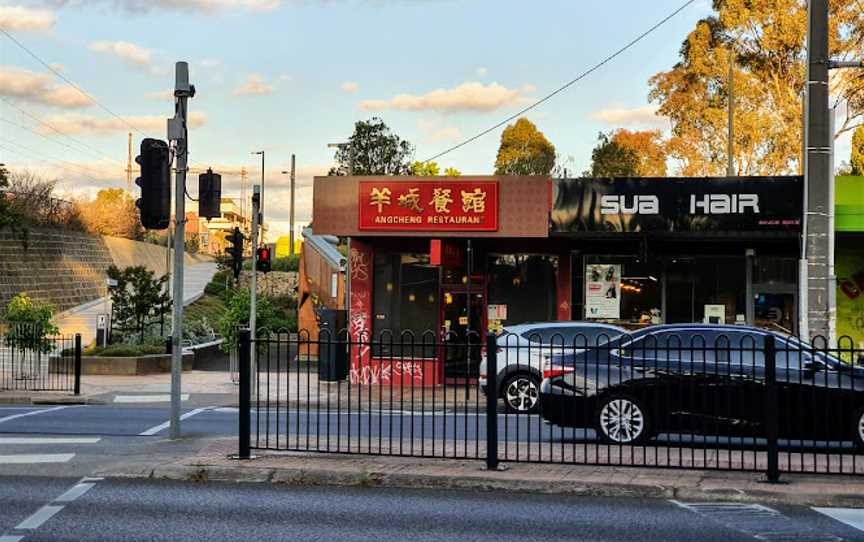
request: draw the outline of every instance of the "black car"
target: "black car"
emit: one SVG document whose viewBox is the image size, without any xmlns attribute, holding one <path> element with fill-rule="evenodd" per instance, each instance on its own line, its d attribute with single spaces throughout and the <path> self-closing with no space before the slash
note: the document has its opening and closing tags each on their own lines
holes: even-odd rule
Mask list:
<svg viewBox="0 0 864 542">
<path fill-rule="evenodd" d="M 638 444 L 660 433 L 685 433 L 755 437 L 764 436 L 766 357 L 766 337 L 773 337 L 775 346 L 776 388 L 779 438 L 814 441 L 851 441 L 864 448 L 864 369 L 841 361 L 836 357 L 793 338 L 752 327 L 711 325 L 666 325 L 653 327 L 622 336 L 606 345 L 574 350 L 546 359 L 541 390 L 541 414 L 546 421 L 560 426 L 593 428 L 604 442 L 620 444 Z"/>
</svg>

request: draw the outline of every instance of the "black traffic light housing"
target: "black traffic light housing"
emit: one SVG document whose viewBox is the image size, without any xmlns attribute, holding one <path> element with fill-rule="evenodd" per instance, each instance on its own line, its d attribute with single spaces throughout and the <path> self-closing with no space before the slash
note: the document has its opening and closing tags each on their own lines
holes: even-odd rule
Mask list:
<svg viewBox="0 0 864 542">
<path fill-rule="evenodd" d="M 232 256 L 231 265 L 235 280 L 237 280 L 242 270 L 243 256 L 243 246 L 245 238 L 238 227 L 235 227 L 232 233 L 226 239 L 230 246 L 225 249 L 226 253 Z"/>
<path fill-rule="evenodd" d="M 142 225 L 147 229 L 153 229 L 157 230 L 166 229 L 170 223 L 171 190 L 170 185 L 170 153 L 168 144 L 164 141 L 150 138 L 146 138 L 141 141 L 140 150 L 140 155 L 136 157 L 136 161 L 140 166 L 140 177 L 136 178 L 136 183 L 141 189 L 141 198 L 135 202 L 140 211 Z"/>
<path fill-rule="evenodd" d="M 256 267 L 257 271 L 264 273 L 271 271 L 271 252 L 270 248 L 265 246 L 257 249 L 256 254 Z"/>
<path fill-rule="evenodd" d="M 221 216 L 221 175 L 213 172 L 209 167 L 207 172 L 199 175 L 199 216 L 208 219 L 217 218 Z"/>
</svg>

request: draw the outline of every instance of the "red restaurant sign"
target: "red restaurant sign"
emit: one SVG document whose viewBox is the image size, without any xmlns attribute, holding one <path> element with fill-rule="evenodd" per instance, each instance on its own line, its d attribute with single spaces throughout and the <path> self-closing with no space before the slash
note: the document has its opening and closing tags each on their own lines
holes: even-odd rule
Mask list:
<svg viewBox="0 0 864 542">
<path fill-rule="evenodd" d="M 384 179 L 373 181 L 359 181 L 359 230 L 428 231 L 498 231 L 498 219 L 497 181 L 459 181 L 439 180 L 397 181 Z"/>
</svg>

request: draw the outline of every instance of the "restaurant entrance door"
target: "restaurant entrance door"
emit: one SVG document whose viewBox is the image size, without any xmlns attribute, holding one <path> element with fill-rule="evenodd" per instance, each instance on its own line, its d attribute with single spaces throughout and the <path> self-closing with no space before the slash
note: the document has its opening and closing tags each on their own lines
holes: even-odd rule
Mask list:
<svg viewBox="0 0 864 542">
<path fill-rule="evenodd" d="M 474 290 L 470 295 L 466 289 L 454 289 L 442 288 L 442 321 L 443 349 L 442 353 L 445 378 L 468 378 L 473 379 L 478 377 L 485 326 L 485 294 Z"/>
</svg>

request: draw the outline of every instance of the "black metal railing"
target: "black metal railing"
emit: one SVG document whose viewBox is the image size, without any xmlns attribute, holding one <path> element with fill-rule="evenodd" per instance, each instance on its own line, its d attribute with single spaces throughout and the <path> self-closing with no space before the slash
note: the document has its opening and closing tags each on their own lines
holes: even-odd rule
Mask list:
<svg viewBox="0 0 864 542">
<path fill-rule="evenodd" d="M 0 334 L 0 390 L 72 392 L 76 395 L 80 394 L 81 378 L 81 335 L 46 336 L 38 327 L 16 324 L 4 328 Z"/>
<path fill-rule="evenodd" d="M 440 336 L 430 332 L 421 336 L 384 334 L 370 341 L 342 333 L 311 338 L 307 333 L 258 336 L 241 335 L 240 357 L 241 416 L 247 415 L 248 425 L 241 424 L 241 454 L 260 449 L 486 460 L 491 469 L 501 461 L 728 470 L 762 472 L 772 481 L 784 473 L 864 474 L 864 370 L 861 350 L 846 337 L 830 348 L 825 340 L 810 344 L 779 334 L 745 328 L 659 328 L 614 336 L 594 333 L 542 336 Z M 241 400 L 248 391 L 248 406 Z"/>
</svg>

